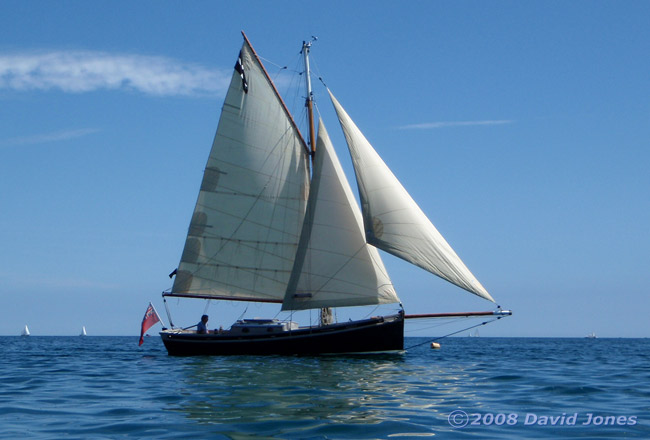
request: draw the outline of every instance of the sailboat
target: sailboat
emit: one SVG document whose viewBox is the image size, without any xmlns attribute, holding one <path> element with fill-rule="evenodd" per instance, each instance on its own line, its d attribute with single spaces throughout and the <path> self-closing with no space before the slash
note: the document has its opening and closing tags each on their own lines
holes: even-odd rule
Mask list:
<svg viewBox="0 0 650 440">
<path fill-rule="evenodd" d="M 399 351 L 404 349 L 404 320 L 414 318 L 482 316 L 504 317 L 512 313 L 499 308 L 494 311 L 406 315 L 379 253 L 379 249 L 394 255 L 488 301 L 494 301 L 420 209 L 360 131 L 329 89 L 329 94 L 345 136 L 354 165 L 361 204 L 360 210 L 323 122 L 319 118 L 317 135 L 309 63 L 312 41 L 303 42 L 302 51 L 305 66 L 308 137 L 306 141 L 245 33 L 244 41 L 236 61 L 179 264 L 169 277 L 175 277 L 172 288 L 162 293 L 171 326 L 159 332 L 169 355 L 300 354 L 359 353 Z M 239 319 L 227 330 L 200 333 L 192 328 L 174 327 L 166 300 L 175 297 L 282 304 L 281 311 L 320 310 L 320 323 L 303 327 L 290 319 Z M 397 309 L 388 315 L 336 323 L 331 308 L 368 306 L 393 303 Z"/>
<path fill-rule="evenodd" d="M 21 336 L 27 337 L 25 336 L 30 336 L 30 332 L 28 327 L 26 324 L 21 334 Z"/>
<path fill-rule="evenodd" d="M 79 336 L 83 337 L 86 336 L 87 336 L 87 334 L 85 326 L 82 326 L 82 329 Z"/>
</svg>

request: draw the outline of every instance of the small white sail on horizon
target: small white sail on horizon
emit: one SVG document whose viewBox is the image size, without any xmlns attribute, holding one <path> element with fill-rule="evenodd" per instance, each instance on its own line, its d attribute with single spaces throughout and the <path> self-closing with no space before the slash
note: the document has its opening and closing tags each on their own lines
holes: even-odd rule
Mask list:
<svg viewBox="0 0 650 440">
<path fill-rule="evenodd" d="M 29 326 L 25 325 L 23 330 L 21 334 L 21 336 L 30 336 L 30 332 L 28 327 Z"/>
<path fill-rule="evenodd" d="M 87 334 L 85 326 L 82 326 L 82 329 L 79 336 L 87 336 Z"/>
</svg>

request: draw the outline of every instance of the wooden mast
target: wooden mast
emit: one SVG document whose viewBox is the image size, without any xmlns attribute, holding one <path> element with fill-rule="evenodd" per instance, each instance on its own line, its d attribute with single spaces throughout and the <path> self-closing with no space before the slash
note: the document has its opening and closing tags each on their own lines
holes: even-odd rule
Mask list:
<svg viewBox="0 0 650 440">
<path fill-rule="evenodd" d="M 305 71 L 307 93 L 306 102 L 309 131 L 309 140 L 311 149 L 312 163 L 315 153 L 316 146 L 315 135 L 315 131 L 313 109 L 313 94 L 311 86 L 309 54 L 312 43 L 316 39 L 314 36 L 310 42 L 303 41 L 302 52 L 304 57 Z"/>
<path fill-rule="evenodd" d="M 309 54 L 312 43 L 318 38 L 312 37 L 312 41 L 303 41 L 302 52 L 304 58 L 306 86 L 307 91 L 306 102 L 309 131 L 309 141 L 311 149 L 312 169 L 315 158 L 316 146 L 316 139 L 314 119 L 313 108 L 313 94 L 311 84 Z M 320 309 L 320 324 L 321 326 L 333 323 L 333 318 L 331 308 L 327 307 Z"/>
</svg>

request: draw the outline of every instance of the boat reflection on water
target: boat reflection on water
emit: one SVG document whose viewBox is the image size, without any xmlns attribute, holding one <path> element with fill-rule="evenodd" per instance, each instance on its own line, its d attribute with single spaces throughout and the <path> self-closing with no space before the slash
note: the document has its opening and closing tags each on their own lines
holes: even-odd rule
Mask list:
<svg viewBox="0 0 650 440">
<path fill-rule="evenodd" d="M 433 426 L 429 423 L 418 423 L 424 411 L 428 414 L 448 412 L 450 398 L 458 397 L 456 387 L 449 383 L 452 375 L 429 364 L 415 364 L 406 361 L 407 354 L 353 357 L 349 356 L 315 357 L 268 357 L 238 356 L 223 358 L 200 357 L 184 359 L 183 383 L 179 385 L 179 399 L 169 403 L 168 410 L 184 413 L 187 417 L 200 423 L 220 425 L 218 432 L 232 438 L 255 438 L 262 433 L 266 436 L 329 436 L 337 434 L 352 438 L 384 437 L 388 434 L 434 435 Z M 453 374 L 453 381 L 464 379 Z"/>
</svg>

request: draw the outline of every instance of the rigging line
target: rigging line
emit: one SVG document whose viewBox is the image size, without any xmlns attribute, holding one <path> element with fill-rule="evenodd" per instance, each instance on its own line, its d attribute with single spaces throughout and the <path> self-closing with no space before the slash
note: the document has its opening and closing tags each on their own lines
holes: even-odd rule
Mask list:
<svg viewBox="0 0 650 440">
<path fill-rule="evenodd" d="M 282 66 L 266 58 L 259 56 L 259 54 L 255 54 L 260 60 L 264 60 L 264 62 L 272 65 L 278 69 L 274 74 L 273 81 L 274 82 L 276 81 L 285 69 L 288 72 L 293 72 L 292 79 L 289 84 L 293 83 L 293 78 L 297 76 L 302 74 L 295 68 L 289 69 L 288 65 Z M 301 56 L 296 56 L 295 59 L 299 60 Z M 296 61 L 294 64 L 298 64 Z"/>
<path fill-rule="evenodd" d="M 317 77 L 325 87 L 326 89 L 327 87 L 322 77 L 318 63 L 317 56 L 315 59 L 313 56 L 309 58 L 312 60 L 313 68 L 311 69 L 317 76 Z"/>
<path fill-rule="evenodd" d="M 258 57 L 267 63 L 271 64 L 280 69 L 280 70 L 285 69 L 287 69 L 287 66 L 282 66 L 274 62 L 269 59 L 258 55 Z"/>
<path fill-rule="evenodd" d="M 173 329 L 174 327 L 174 323 L 173 325 L 172 319 L 167 302 L 165 297 L 163 295 L 163 300 L 168 318 L 169 319 L 170 327 L 171 328 Z"/>
<path fill-rule="evenodd" d="M 277 68 L 278 68 L 278 72 L 276 73 L 276 77 L 282 70 L 286 70 L 295 74 L 300 74 L 305 73 L 295 68 L 293 68 L 289 69 L 288 65 L 281 66 L 281 65 L 274 62 L 270 60 L 269 59 L 258 55 L 260 59 L 264 61 L 266 66 L 266 64 L 270 64 Z M 298 55 L 294 58 L 300 60 L 302 56 Z M 295 63 L 293 64 L 297 64 L 299 63 Z"/>
<path fill-rule="evenodd" d="M 278 80 L 283 70 L 286 70 L 288 77 L 287 81 L 283 81 L 283 95 L 287 98 L 287 102 L 291 101 L 291 107 L 294 111 L 291 113 L 296 113 L 295 109 L 299 108 L 297 102 L 300 98 L 301 104 L 304 104 L 304 98 L 300 97 L 298 92 L 301 88 L 301 78 L 302 72 L 299 71 L 299 67 L 302 57 L 296 55 L 292 69 L 285 65 L 281 70 L 277 72 L 274 79 Z M 304 121 L 301 117 L 295 120 L 301 134 L 304 128 Z"/>
<path fill-rule="evenodd" d="M 274 73 L 273 80 L 274 83 L 277 82 L 283 71 L 288 69 L 287 66 L 285 66 L 279 69 Z"/>
<path fill-rule="evenodd" d="M 306 118 L 302 114 L 298 115 L 296 110 L 304 106 L 304 97 L 300 91 L 302 88 L 302 55 L 297 55 L 292 61 L 292 68 L 285 67 L 289 75 L 289 79 L 283 85 L 285 97 L 291 102 L 291 107 L 294 111 L 296 117 L 294 120 L 299 128 L 300 134 L 304 131 Z"/>
<path fill-rule="evenodd" d="M 278 319 L 282 322 L 292 322 L 293 312 L 292 310 L 288 318 L 279 319 L 278 316 L 283 313 L 283 310 L 279 310 L 273 318 L 274 319 Z"/>
<path fill-rule="evenodd" d="M 503 317 L 496 317 L 494 319 L 477 324 L 445 335 L 430 340 L 424 341 L 426 342 L 416 344 L 405 348 L 407 350 L 439 340 L 459 333 L 478 327 L 482 326 L 500 319 Z"/>
<path fill-rule="evenodd" d="M 313 104 L 315 113 L 317 113 L 319 118 L 323 119 L 322 118 L 322 114 L 319 108 L 319 106 L 317 102 L 315 100 Z"/>
<path fill-rule="evenodd" d="M 303 80 L 302 76 L 304 72 L 303 59 L 302 55 L 298 55 L 295 59 L 294 57 L 293 68 L 289 70 L 294 74 L 291 75 L 290 88 L 288 88 L 295 100 L 300 95 L 301 103 L 300 101 L 301 106 L 304 106 L 304 88 Z"/>
<path fill-rule="evenodd" d="M 204 307 L 203 315 L 206 315 L 211 302 L 210 298 L 209 300 L 208 298 L 206 301 L 205 309 Z"/>
<path fill-rule="evenodd" d="M 460 319 L 467 319 L 465 318 L 462 318 L 458 319 L 453 319 L 433 325 L 429 325 L 425 327 L 420 327 L 412 330 L 404 331 L 407 332 L 412 332 L 426 330 L 445 326 L 459 322 Z"/>
<path fill-rule="evenodd" d="M 248 304 L 245 309 L 242 313 L 237 320 L 241 320 L 246 313 L 248 309 Z"/>
<path fill-rule="evenodd" d="M 368 318 L 370 316 L 378 309 L 379 305 L 375 306 L 368 314 L 366 314 L 364 318 Z"/>
</svg>

